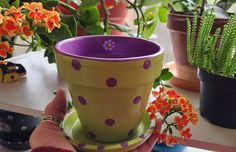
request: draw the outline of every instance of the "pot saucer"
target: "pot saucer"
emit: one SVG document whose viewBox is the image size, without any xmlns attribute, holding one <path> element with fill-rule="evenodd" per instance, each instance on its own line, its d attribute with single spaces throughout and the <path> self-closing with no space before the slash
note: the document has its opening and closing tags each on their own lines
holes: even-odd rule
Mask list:
<svg viewBox="0 0 236 152">
<path fill-rule="evenodd" d="M 84 134 L 82 130 L 80 121 L 78 118 L 76 111 L 73 109 L 72 111 L 67 114 L 66 115 L 64 120 L 62 124 L 62 128 L 64 129 L 64 133 L 68 136 L 69 140 L 72 144 L 77 150 L 86 151 L 91 151 L 112 152 L 125 152 L 133 150 L 145 142 L 150 136 L 153 132 L 155 127 L 155 120 L 150 120 L 149 115 L 148 113 L 145 113 L 138 127 L 137 132 L 134 136 L 130 138 L 120 142 L 112 143 L 102 143 L 94 141 L 89 138 Z"/>
</svg>

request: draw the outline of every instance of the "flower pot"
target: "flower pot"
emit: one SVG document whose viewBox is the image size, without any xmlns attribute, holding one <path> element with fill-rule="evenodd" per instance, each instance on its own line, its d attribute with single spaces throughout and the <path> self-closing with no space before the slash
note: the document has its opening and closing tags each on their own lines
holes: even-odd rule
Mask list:
<svg viewBox="0 0 236 152">
<path fill-rule="evenodd" d="M 197 84 L 188 90 L 192 90 L 199 91 L 199 81 L 197 77 L 197 68 L 189 64 L 187 58 L 187 34 L 186 29 L 187 31 L 187 25 L 186 20 L 188 17 L 191 21 L 193 18 L 193 16 L 178 14 L 169 13 L 168 15 L 167 26 L 169 28 L 171 37 L 173 52 L 174 56 L 175 68 L 176 75 L 183 80 L 187 80 L 190 83 L 194 83 Z M 212 31 L 215 31 L 218 27 L 222 28 L 224 24 L 226 24 L 228 20 L 226 19 L 215 19 L 213 26 Z"/>
<path fill-rule="evenodd" d="M 111 7 L 110 11 L 109 9 L 110 14 L 108 19 L 110 22 L 122 25 L 125 25 L 125 19 L 128 13 L 128 11 L 126 7 L 126 4 L 122 1 L 118 2 L 118 4 L 116 4 L 115 0 L 107 0 L 106 3 L 107 7 Z M 104 13 L 101 4 L 99 3 L 97 7 L 98 7 L 100 15 L 101 20 L 103 20 L 104 16 Z M 60 6 L 58 6 L 58 9 L 62 12 L 67 15 L 70 15 L 71 13 L 70 11 Z M 84 32 L 82 27 L 78 26 L 78 31 L 77 35 L 79 36 L 86 35 L 86 33 Z M 110 34 L 113 35 L 123 35 L 123 32 L 116 30 L 112 29 Z M 79 7 L 79 6 L 72 2 L 71 1 L 69 4 L 76 9 L 80 8 Z M 64 2 L 66 1 L 64 0 L 60 0 Z"/>
<path fill-rule="evenodd" d="M 212 74 L 202 70 L 200 70 L 199 74 L 201 82 L 200 89 L 200 114 L 212 123 L 222 127 L 235 129 L 236 127 L 236 79 L 228 78 L 215 75 Z"/>
<path fill-rule="evenodd" d="M 55 47 L 56 49 L 55 53 L 59 75 L 68 82 L 68 87 L 72 97 L 74 105 L 80 119 L 84 133 L 91 139 L 101 142 L 118 142 L 133 136 L 144 114 L 150 92 L 152 88 L 154 80 L 160 75 L 163 59 L 163 49 L 158 45 L 152 42 L 146 40 L 135 38 L 116 36 L 82 36 L 75 38 L 69 39 L 58 43 Z"/>
<path fill-rule="evenodd" d="M 109 19 L 108 19 L 110 22 L 122 25 L 125 25 L 125 20 L 128 14 L 128 9 L 127 11 L 126 5 L 124 1 L 120 1 L 118 2 L 120 3 L 116 4 L 115 0 L 107 0 L 106 3 L 107 7 L 113 7 L 108 11 L 110 12 Z M 110 34 L 113 35 L 123 35 L 124 33 L 120 31 L 112 29 Z M 101 4 L 99 3 L 98 7 L 102 21 L 104 18 L 104 12 L 103 12 Z"/>
<path fill-rule="evenodd" d="M 34 118 L 36 117 L 21 114 L 13 112 L 6 111 L 4 110 L 0 110 L 0 144 L 10 149 L 18 150 L 29 149 L 30 149 L 30 146 L 28 141 L 31 134 L 39 122 L 39 118 Z"/>
</svg>

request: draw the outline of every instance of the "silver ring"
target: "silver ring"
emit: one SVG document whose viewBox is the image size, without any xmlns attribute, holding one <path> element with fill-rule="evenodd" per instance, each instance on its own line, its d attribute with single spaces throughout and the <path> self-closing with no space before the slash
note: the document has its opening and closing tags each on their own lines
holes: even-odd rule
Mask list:
<svg viewBox="0 0 236 152">
<path fill-rule="evenodd" d="M 62 121 L 63 120 L 61 120 L 55 116 L 51 115 L 43 115 L 40 120 L 40 122 L 51 122 L 59 126 L 60 126 L 60 125 Z"/>
</svg>

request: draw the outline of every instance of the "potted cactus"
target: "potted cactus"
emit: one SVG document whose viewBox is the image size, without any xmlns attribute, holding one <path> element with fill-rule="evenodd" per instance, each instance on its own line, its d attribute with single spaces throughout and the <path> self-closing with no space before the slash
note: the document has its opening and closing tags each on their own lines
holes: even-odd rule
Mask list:
<svg viewBox="0 0 236 152">
<path fill-rule="evenodd" d="M 174 85 L 188 90 L 199 91 L 199 81 L 197 78 L 197 68 L 189 64 L 187 60 L 186 45 L 186 19 L 188 18 L 192 19 L 195 11 L 198 15 L 200 19 L 204 10 L 211 10 L 211 8 L 216 16 L 216 18 L 213 25 L 213 29 L 216 29 L 218 27 L 222 27 L 228 21 L 229 15 L 235 13 L 236 11 L 233 5 L 235 5 L 235 0 L 166 0 L 158 1 L 155 2 L 159 5 L 158 14 L 158 19 L 162 24 L 167 22 L 167 26 L 170 31 L 170 33 L 172 44 L 174 58 L 174 62 L 165 66 L 170 68 L 174 76 L 170 81 Z"/>
<path fill-rule="evenodd" d="M 211 13 L 207 12 L 203 14 L 199 30 L 197 30 L 197 16 L 194 17 L 192 25 L 189 19 L 187 21 L 187 52 L 188 62 L 192 65 L 199 67 L 200 88 L 200 114 L 212 123 L 223 127 L 230 128 L 236 128 L 236 105 L 235 101 L 236 95 L 236 78 L 235 80 L 236 69 L 236 14 L 232 15 L 227 23 L 222 30 L 219 28 L 215 30 L 213 35 L 209 32 L 211 31 L 215 16 Z"/>
</svg>

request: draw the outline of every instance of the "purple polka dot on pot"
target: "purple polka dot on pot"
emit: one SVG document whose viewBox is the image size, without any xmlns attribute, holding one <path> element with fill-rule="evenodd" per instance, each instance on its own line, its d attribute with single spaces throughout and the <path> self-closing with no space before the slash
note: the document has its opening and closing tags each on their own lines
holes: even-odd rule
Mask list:
<svg viewBox="0 0 236 152">
<path fill-rule="evenodd" d="M 128 132 L 128 136 L 132 136 L 134 132 L 135 129 L 133 129 Z"/>
<path fill-rule="evenodd" d="M 141 99 L 141 96 L 138 96 L 134 98 L 133 103 L 136 104 L 140 103 Z"/>
<path fill-rule="evenodd" d="M 143 134 L 139 136 L 139 138 L 144 139 L 145 138 L 144 134 Z"/>
<path fill-rule="evenodd" d="M 88 134 L 90 137 L 95 138 L 96 138 L 96 134 L 90 131 L 89 130 Z"/>
<path fill-rule="evenodd" d="M 98 147 L 97 145 L 97 150 L 102 150 L 106 147 L 103 145 L 99 145 Z"/>
<path fill-rule="evenodd" d="M 81 66 L 81 65 L 79 61 L 75 59 L 73 59 L 71 63 L 72 67 L 76 70 L 80 70 Z"/>
<path fill-rule="evenodd" d="M 144 70 L 145 69 L 149 69 L 151 66 L 151 59 L 150 61 L 149 59 L 145 61 L 143 65 Z"/>
<path fill-rule="evenodd" d="M 81 149 L 81 148 L 85 147 L 86 144 L 82 143 L 79 143 L 76 147 L 77 149 Z"/>
<path fill-rule="evenodd" d="M 128 147 L 128 143 L 126 142 L 122 143 L 121 142 L 121 147 Z"/>
<path fill-rule="evenodd" d="M 107 119 L 103 122 L 108 126 L 113 126 L 115 124 L 115 120 L 113 119 Z"/>
<path fill-rule="evenodd" d="M 83 105 L 86 105 L 87 103 L 86 99 L 84 97 L 80 96 L 78 96 L 78 98 L 79 102 Z"/>
<path fill-rule="evenodd" d="M 115 78 L 111 77 L 106 80 L 106 85 L 109 87 L 115 87 L 117 83 L 117 80 Z"/>
</svg>

